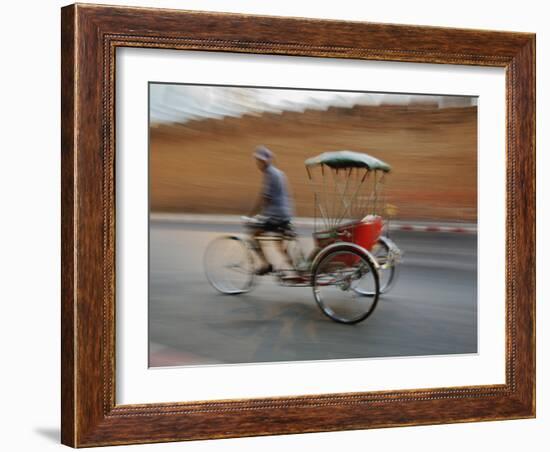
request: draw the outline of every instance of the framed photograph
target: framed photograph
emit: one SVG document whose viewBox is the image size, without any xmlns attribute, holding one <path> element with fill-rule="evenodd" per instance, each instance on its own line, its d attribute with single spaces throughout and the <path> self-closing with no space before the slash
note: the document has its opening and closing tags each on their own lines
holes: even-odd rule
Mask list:
<svg viewBox="0 0 550 452">
<path fill-rule="evenodd" d="M 535 38 L 534 34 L 77 4 L 62 8 L 62 443 L 79 447 L 524 418 L 535 417 Z"/>
</svg>

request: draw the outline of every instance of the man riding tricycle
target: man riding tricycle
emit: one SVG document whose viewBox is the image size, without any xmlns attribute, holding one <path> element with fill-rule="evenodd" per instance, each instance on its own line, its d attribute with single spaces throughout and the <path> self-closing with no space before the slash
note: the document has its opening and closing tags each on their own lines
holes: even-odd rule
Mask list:
<svg viewBox="0 0 550 452">
<path fill-rule="evenodd" d="M 235 295 L 249 292 L 258 276 L 272 274 L 281 285 L 288 287 L 311 286 L 315 300 L 325 315 L 335 321 L 348 324 L 358 323 L 371 315 L 377 304 L 380 295 L 389 291 L 395 281 L 397 266 L 402 252 L 384 233 L 384 223 L 380 214 L 384 208 L 382 191 L 386 174 L 391 170 L 389 165 L 369 154 L 343 150 L 322 153 L 305 161 L 308 177 L 314 188 L 315 212 L 313 238 L 313 250 L 305 256 L 291 221 L 291 209 L 284 174 L 273 166 L 271 151 L 262 147 L 254 153 L 259 167 L 264 173 L 264 190 L 256 209 L 262 214 L 243 220 L 248 234 L 222 236 L 210 243 L 205 254 L 205 268 L 207 279 L 215 289 L 224 294 Z M 275 242 L 283 256 L 285 268 L 274 269 L 265 256 L 261 244 L 267 241 Z M 274 207 L 269 201 L 276 198 Z"/>
</svg>

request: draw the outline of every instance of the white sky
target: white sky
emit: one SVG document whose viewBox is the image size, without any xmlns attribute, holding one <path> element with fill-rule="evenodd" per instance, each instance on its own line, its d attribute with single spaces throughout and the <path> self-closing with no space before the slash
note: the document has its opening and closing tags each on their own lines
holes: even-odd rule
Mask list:
<svg viewBox="0 0 550 452">
<path fill-rule="evenodd" d="M 239 116 L 243 114 L 260 114 L 264 112 L 301 111 L 308 109 L 325 109 L 331 106 L 350 107 L 357 105 L 403 104 L 416 103 L 436 103 L 441 107 L 475 105 L 478 100 L 474 97 L 370 93 L 357 93 L 329 91 L 259 88 L 159 84 L 150 84 L 150 118 L 152 123 L 173 122 L 184 122 L 195 119 L 208 118 L 220 118 L 226 116 Z"/>
</svg>

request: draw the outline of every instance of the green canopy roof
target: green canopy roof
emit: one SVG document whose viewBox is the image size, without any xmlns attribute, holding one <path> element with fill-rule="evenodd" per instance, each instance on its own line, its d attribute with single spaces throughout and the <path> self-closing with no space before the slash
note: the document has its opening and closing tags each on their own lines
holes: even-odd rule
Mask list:
<svg viewBox="0 0 550 452">
<path fill-rule="evenodd" d="M 388 164 L 376 158 L 365 153 L 361 153 L 347 150 L 343 150 L 339 151 L 326 152 L 314 157 L 307 159 L 305 162 L 306 167 L 311 167 L 319 165 L 326 165 L 332 168 L 338 169 L 343 168 L 366 168 L 370 170 L 381 170 L 385 172 L 390 172 L 391 168 Z"/>
</svg>

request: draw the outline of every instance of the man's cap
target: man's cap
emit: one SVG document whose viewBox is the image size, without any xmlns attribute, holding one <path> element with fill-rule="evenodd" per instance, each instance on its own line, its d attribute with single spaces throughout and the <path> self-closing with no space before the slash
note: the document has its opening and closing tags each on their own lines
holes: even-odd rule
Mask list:
<svg viewBox="0 0 550 452">
<path fill-rule="evenodd" d="M 262 145 L 256 148 L 254 152 L 254 157 L 260 160 L 267 162 L 271 162 L 273 158 L 274 157 L 273 152 L 266 147 Z"/>
</svg>

